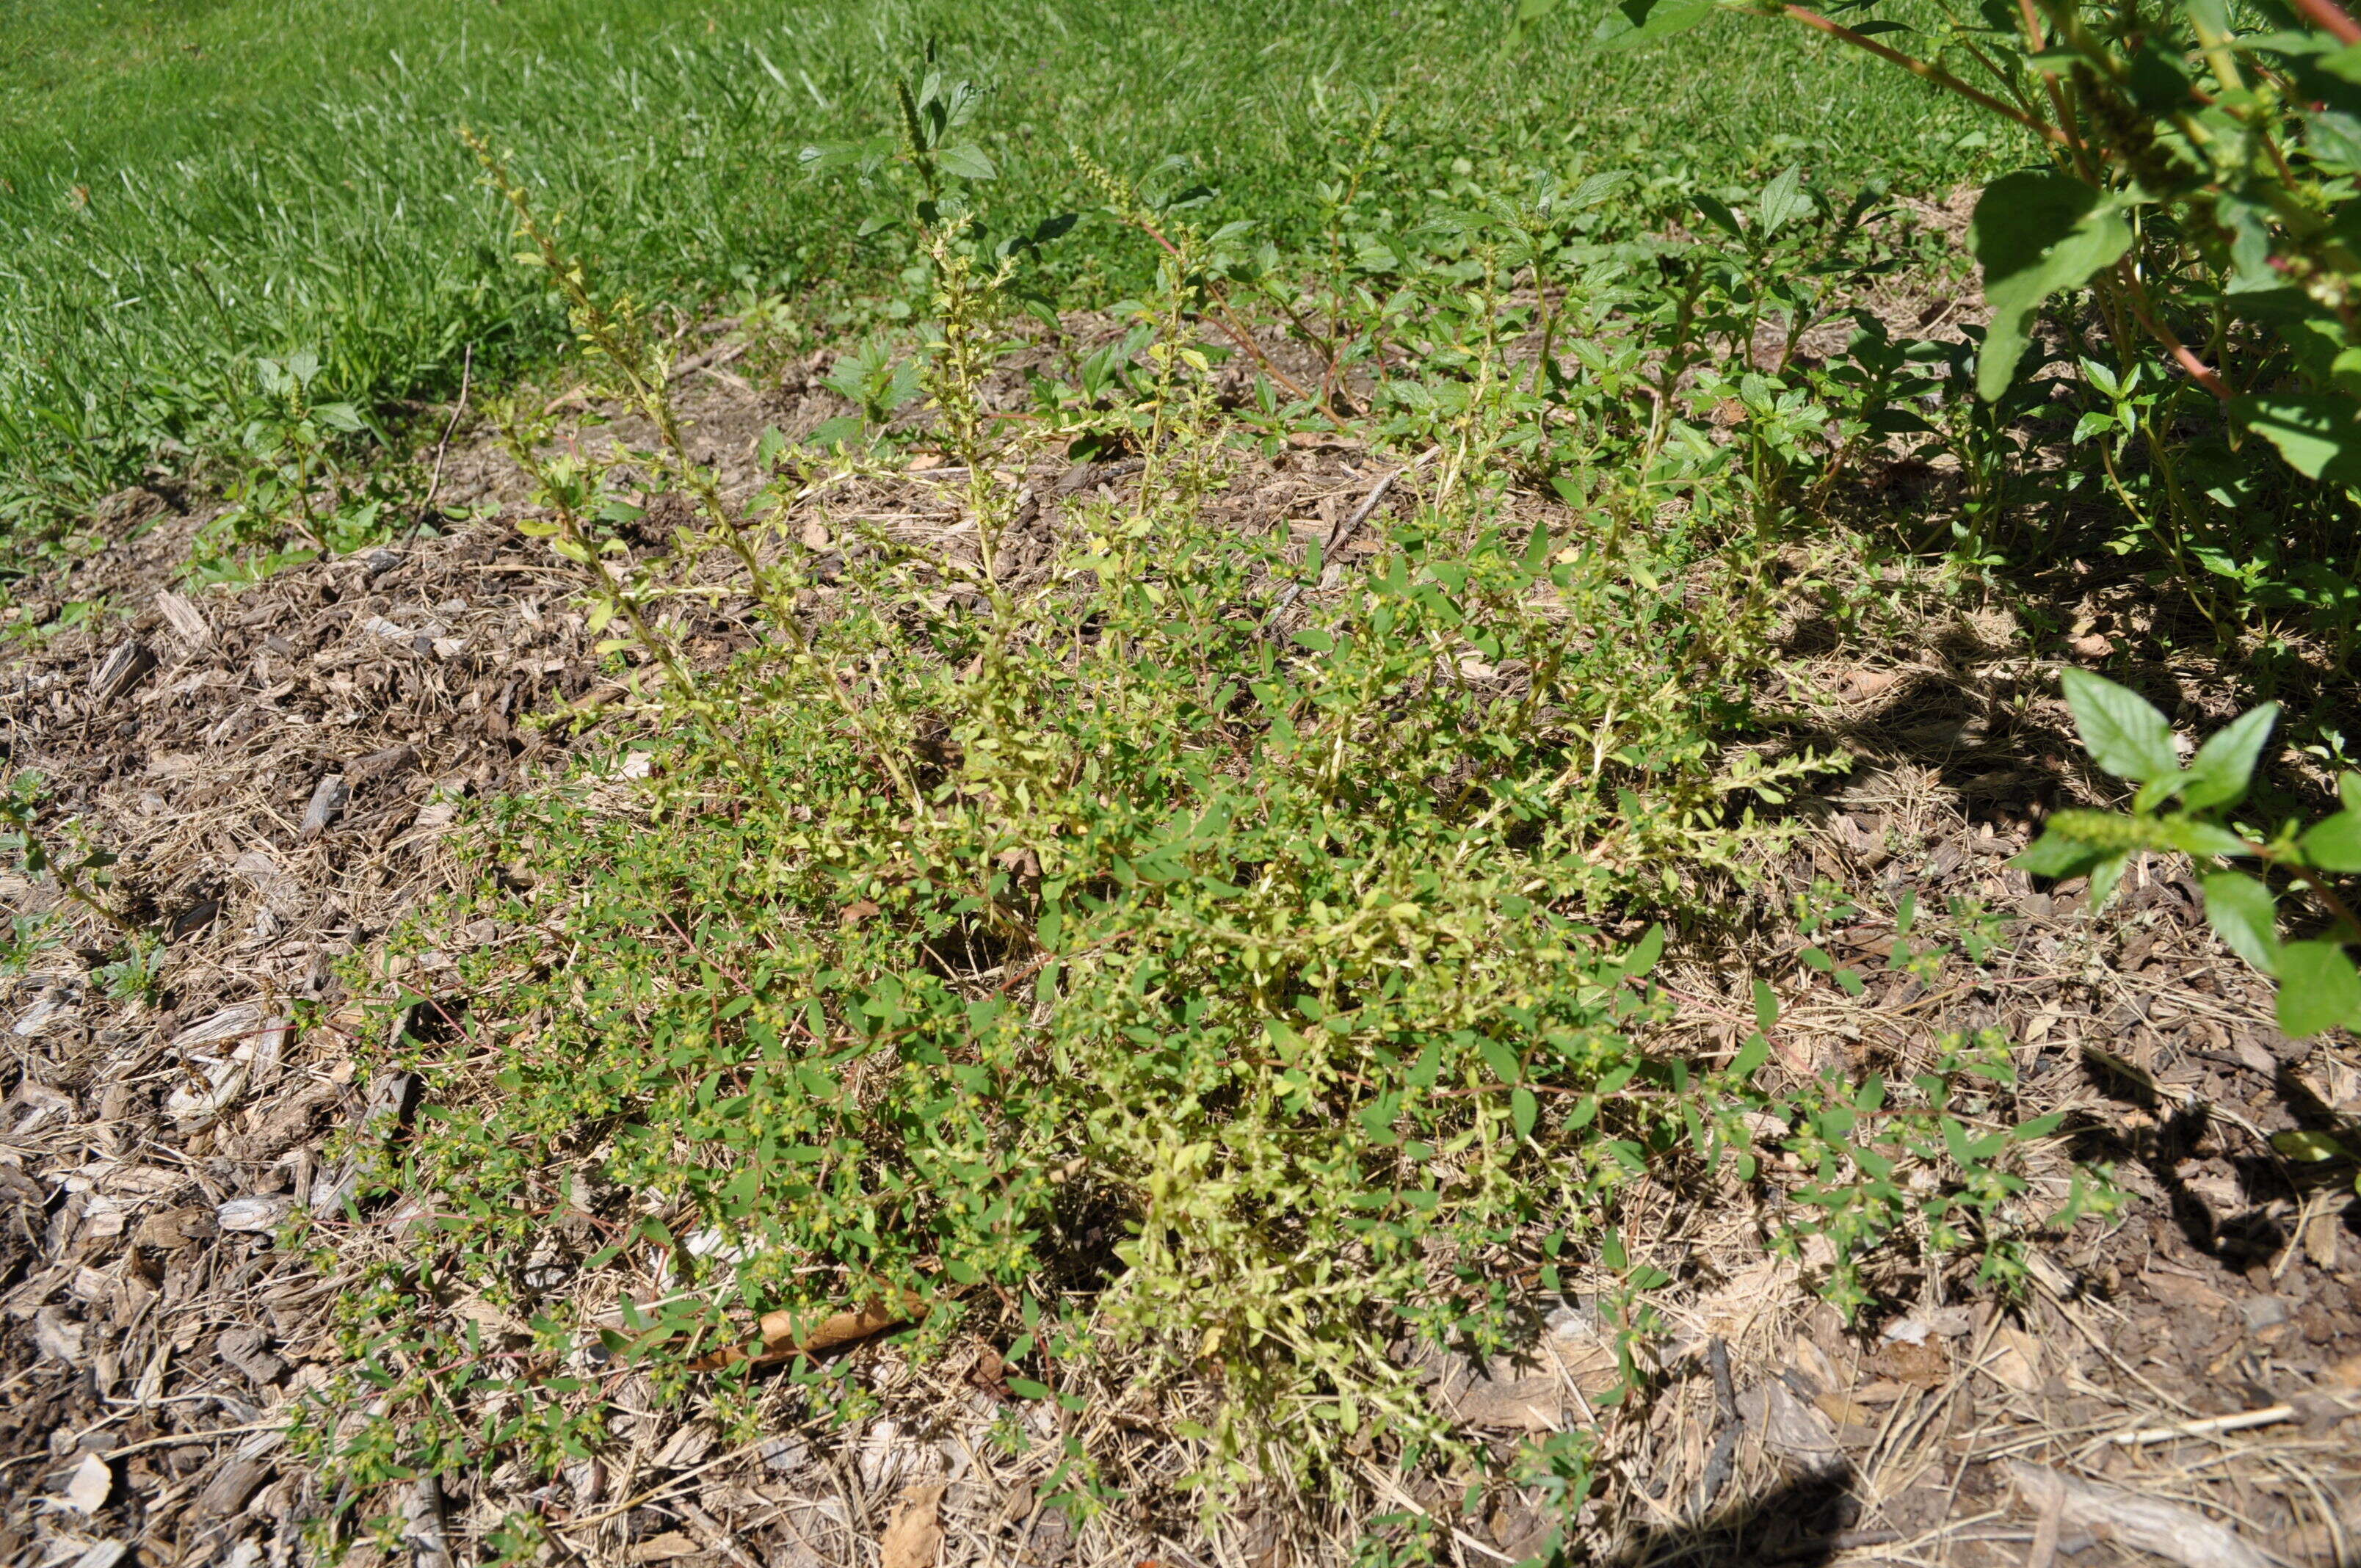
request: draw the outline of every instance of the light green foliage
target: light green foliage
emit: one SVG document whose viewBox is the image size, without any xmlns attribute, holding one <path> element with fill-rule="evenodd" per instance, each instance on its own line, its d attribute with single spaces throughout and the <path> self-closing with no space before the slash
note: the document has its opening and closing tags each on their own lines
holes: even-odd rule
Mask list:
<svg viewBox="0 0 2361 1568">
<path fill-rule="evenodd" d="M 2212 863 L 2246 861 L 2283 875 L 2330 917 L 2327 928 L 2315 938 L 2283 942 L 2278 929 L 2278 897 L 2266 880 L 2226 866 L 2202 878 L 2208 919 L 2226 945 L 2255 967 L 2278 978 L 2279 1024 L 2291 1036 L 2361 1025 L 2361 978 L 2345 948 L 2361 938 L 2361 928 L 2328 878 L 2361 870 L 2361 776 L 2347 773 L 2338 781 L 2343 809 L 2307 827 L 2291 817 L 2274 828 L 2254 827 L 2239 816 L 2278 714 L 2277 704 L 2263 704 L 2209 738 L 2182 769 L 2167 718 L 2137 694 L 2086 672 L 2067 671 L 2064 686 L 2087 750 L 2104 771 L 2141 784 L 2128 814 L 2065 810 L 2052 816 L 2043 836 L 2011 863 L 2044 877 L 2090 876 L 2094 905 L 2104 905 L 2134 852 L 2179 850 Z"/>
<path fill-rule="evenodd" d="M 58 820 L 44 776 L 35 771 L 19 770 L 10 773 L 0 795 L 0 850 L 12 855 L 28 877 L 49 877 L 70 900 L 126 936 L 137 936 L 137 928 L 102 898 L 118 857 L 102 845 L 92 843 L 84 823 L 78 817 Z"/>
<path fill-rule="evenodd" d="M 45 915 L 12 915 L 6 931 L 0 934 L 0 976 L 15 977 L 24 975 L 43 953 L 58 946 L 61 938 L 53 920 Z"/>
<path fill-rule="evenodd" d="M 360 411 L 347 401 L 314 402 L 311 391 L 322 367 L 317 355 L 305 349 L 284 360 L 258 359 L 255 368 L 261 397 L 236 439 L 238 471 L 229 488 L 231 504 L 208 525 L 197 543 L 192 574 L 199 581 L 264 574 L 281 565 L 379 543 L 392 532 L 389 484 L 381 474 L 356 481 L 339 474 L 335 448 L 369 429 Z"/>
</svg>

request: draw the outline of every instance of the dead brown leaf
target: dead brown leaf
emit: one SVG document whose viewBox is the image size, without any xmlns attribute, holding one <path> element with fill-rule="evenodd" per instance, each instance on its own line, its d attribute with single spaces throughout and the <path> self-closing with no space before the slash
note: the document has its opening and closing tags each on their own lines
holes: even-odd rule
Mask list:
<svg viewBox="0 0 2361 1568">
<path fill-rule="evenodd" d="M 946 1489 L 940 1483 L 910 1486 L 902 1492 L 894 1515 L 879 1542 L 884 1568 L 934 1568 L 944 1540 L 939 1507 Z"/>
<path fill-rule="evenodd" d="M 1940 1340 L 1931 1337 L 1916 1343 L 1898 1340 L 1883 1345 L 1875 1363 L 1886 1378 L 1928 1390 L 1940 1386 L 1950 1376 L 1950 1355 Z"/>
<path fill-rule="evenodd" d="M 2228 1528 L 2187 1507 L 2122 1489 L 2079 1480 L 2041 1464 L 2012 1460 L 2007 1468 L 2019 1495 L 2038 1517 L 2054 1515 L 2063 1525 L 2195 1568 L 2268 1568 L 2269 1560 Z"/>
<path fill-rule="evenodd" d="M 2201 1281 L 2183 1275 L 2153 1270 L 2143 1277 L 2150 1293 L 2158 1303 L 2170 1307 L 2214 1312 L 2222 1310 L 2228 1303 L 2225 1296 Z"/>
<path fill-rule="evenodd" d="M 769 1365 L 799 1354 L 814 1354 L 862 1340 L 924 1317 L 929 1309 L 916 1294 L 901 1292 L 853 1309 L 834 1313 L 814 1323 L 786 1310 L 765 1314 L 758 1322 L 759 1346 L 736 1347 L 710 1354 L 691 1364 L 691 1370 L 710 1371 L 751 1359 L 757 1365 Z"/>
<path fill-rule="evenodd" d="M 968 1382 L 1000 1402 L 1013 1402 L 1016 1396 L 1006 1381 L 1006 1362 L 997 1348 L 988 1344 L 982 1347 L 968 1375 Z"/>
</svg>

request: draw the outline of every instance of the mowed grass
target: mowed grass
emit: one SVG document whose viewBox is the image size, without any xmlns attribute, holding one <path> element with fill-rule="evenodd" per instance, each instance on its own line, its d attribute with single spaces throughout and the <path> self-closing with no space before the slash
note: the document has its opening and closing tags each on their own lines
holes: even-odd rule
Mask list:
<svg viewBox="0 0 2361 1568">
<path fill-rule="evenodd" d="M 901 240 L 862 225 L 892 211 L 893 194 L 802 173 L 798 147 L 887 128 L 891 82 L 934 38 L 946 70 L 991 84 L 977 129 L 1003 172 L 993 199 L 1006 223 L 1090 206 L 1070 146 L 1134 176 L 1183 156 L 1215 193 L 1205 220 L 1251 219 L 1282 247 L 1318 230 L 1322 181 L 1356 158 L 1382 104 L 1388 121 L 1366 188 L 1406 223 L 1455 170 L 1502 181 L 1528 169 L 1687 166 L 1713 181 L 1742 181 L 1798 161 L 1831 186 L 1884 174 L 1938 188 L 1989 158 L 1970 117 L 1903 76 L 1793 27 L 1728 21 L 1654 49 L 1598 53 L 1578 24 L 1510 41 L 1507 6 L 1410 0 L 846 0 L 823 5 L 707 0 L 15 0 L 0 74 L 0 521 L 21 530 L 165 462 L 216 450 L 246 414 L 256 357 L 313 348 L 326 367 L 319 391 L 374 409 L 387 425 L 456 388 L 467 352 L 482 375 L 506 377 L 563 350 L 565 323 L 525 269 L 454 129 L 469 122 L 508 149 L 611 287 L 697 309 L 742 291 L 843 300 L 906 289 Z M 1136 285 L 1149 266 L 1143 241 L 1086 220 L 1051 256 L 1051 276 L 1079 303 Z"/>
</svg>

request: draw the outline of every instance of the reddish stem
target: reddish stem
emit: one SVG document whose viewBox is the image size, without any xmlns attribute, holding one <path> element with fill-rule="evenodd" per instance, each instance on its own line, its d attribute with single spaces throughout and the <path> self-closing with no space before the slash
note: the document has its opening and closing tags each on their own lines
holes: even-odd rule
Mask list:
<svg viewBox="0 0 2361 1568">
<path fill-rule="evenodd" d="M 1900 52 L 1801 6 L 1791 4 L 1784 5 L 1784 13 L 1801 23 L 1872 53 L 1916 75 L 1966 98 L 2058 146 L 2070 146 L 2068 137 L 2059 128 L 2040 123 L 2013 106 L 1978 90 L 1938 66 Z"/>
<path fill-rule="evenodd" d="M 2220 376 L 2190 350 L 2167 325 L 2148 309 L 2145 294 L 2126 263 L 2119 270 L 2126 285 L 2125 302 L 2144 330 L 2172 355 L 2191 379 L 2225 404 L 2235 395 Z"/>
<path fill-rule="evenodd" d="M 2361 43 L 2361 26 L 2334 0 L 2295 0 L 2297 6 L 2318 26 L 2346 45 Z"/>
<path fill-rule="evenodd" d="M 1208 292 L 1215 301 L 1215 314 L 1224 330 L 1236 345 L 1262 365 L 1268 374 L 1300 399 L 1310 401 L 1313 395 L 1285 373 L 1232 316 L 1223 297 L 1209 280 Z M 1137 225 L 1176 260 L 1182 259 L 1181 251 L 1151 223 L 1140 218 Z"/>
</svg>

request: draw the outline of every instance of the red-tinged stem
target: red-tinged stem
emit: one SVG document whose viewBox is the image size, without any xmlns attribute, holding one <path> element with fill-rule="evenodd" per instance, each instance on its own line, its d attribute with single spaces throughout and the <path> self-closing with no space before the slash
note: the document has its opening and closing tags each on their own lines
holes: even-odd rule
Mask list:
<svg viewBox="0 0 2361 1568">
<path fill-rule="evenodd" d="M 1222 295 L 1210 285 L 1207 291 L 1214 300 L 1216 316 L 1224 331 L 1235 344 L 1261 364 L 1268 374 L 1300 399 L 1312 401 L 1312 394 L 1281 369 L 1231 314 Z M 1184 259 L 1179 248 L 1150 222 L 1139 219 L 1137 225 L 1176 260 Z"/>
<path fill-rule="evenodd" d="M 1938 66 L 1900 52 L 1801 6 L 1791 4 L 1784 5 L 1784 14 L 1801 23 L 1872 53 L 1925 80 L 1966 98 L 2054 144 L 2070 147 L 2068 137 L 2059 128 L 2040 123 L 2013 106 L 1973 87 Z M 2298 4 L 2329 4 L 2331 0 L 2298 0 Z"/>
<path fill-rule="evenodd" d="M 2361 43 L 2361 26 L 2334 0 L 2295 0 L 2297 6 L 2312 20 L 2343 43 L 2348 45 Z"/>
<path fill-rule="evenodd" d="M 2125 302 L 2143 329 L 2170 354 L 2197 384 L 2224 402 L 2228 402 L 2235 394 L 2218 375 L 2184 345 L 2171 330 L 2149 310 L 2144 291 L 2126 266 L 2121 273 L 2127 286 L 2125 292 Z"/>
</svg>

